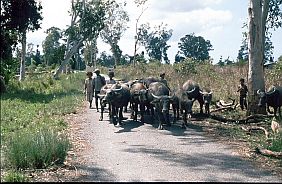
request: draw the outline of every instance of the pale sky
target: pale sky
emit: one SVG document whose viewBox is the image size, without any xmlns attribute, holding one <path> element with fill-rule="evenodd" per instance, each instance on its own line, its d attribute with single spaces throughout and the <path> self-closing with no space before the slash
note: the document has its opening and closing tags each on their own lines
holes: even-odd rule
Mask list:
<svg viewBox="0 0 282 184">
<path fill-rule="evenodd" d="M 140 19 L 139 24 L 145 23 L 149 22 L 151 27 L 159 25 L 162 23 L 167 24 L 167 29 L 173 29 L 172 37 L 167 44 L 171 46 L 168 50 L 169 61 L 174 62 L 174 57 L 178 50 L 178 41 L 187 34 L 190 34 L 194 32 L 196 36 L 202 36 L 206 40 L 210 40 L 214 50 L 209 52 L 215 63 L 217 63 L 221 55 L 225 59 L 229 56 L 231 60 L 236 60 L 242 41 L 242 32 L 247 31 L 242 28 L 243 22 L 247 22 L 247 10 L 249 0 L 148 0 L 146 7 L 148 7 Z M 41 47 L 42 41 L 48 36 L 44 32 L 49 28 L 53 26 L 63 29 L 70 24 L 71 19 L 68 12 L 70 10 L 71 0 L 42 0 L 43 11 L 43 19 L 40 30 L 28 33 L 27 38 L 27 43 L 39 44 Z M 134 5 L 133 0 L 127 0 L 126 10 L 129 15 L 130 21 L 128 24 L 129 27 L 122 38 L 119 44 L 123 54 L 133 55 L 134 51 L 134 40 L 136 19 L 141 12 L 141 8 L 138 8 Z M 272 40 L 274 47 L 274 61 L 282 54 L 282 27 L 273 32 Z M 98 43 L 98 49 L 100 53 L 103 51 L 110 53 L 108 45 L 99 40 Z M 140 47 L 138 52 L 145 51 L 144 47 Z M 123 0 L 116 0 L 119 2 L 123 2 Z"/>
</svg>

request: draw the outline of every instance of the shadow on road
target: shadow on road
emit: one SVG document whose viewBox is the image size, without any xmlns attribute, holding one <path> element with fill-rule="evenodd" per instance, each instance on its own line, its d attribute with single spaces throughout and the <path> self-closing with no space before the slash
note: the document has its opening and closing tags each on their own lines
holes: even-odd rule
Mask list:
<svg viewBox="0 0 282 184">
<path fill-rule="evenodd" d="M 71 181 L 74 182 L 81 182 L 98 181 L 116 181 L 116 176 L 111 173 L 105 169 L 99 168 L 94 166 L 90 167 L 84 165 L 80 165 L 79 164 L 78 169 L 84 173 L 82 175 L 78 177 Z"/>
<path fill-rule="evenodd" d="M 206 153 L 194 154 L 176 153 L 173 151 L 158 149 L 149 147 L 145 145 L 135 145 L 132 147 L 122 151 L 140 154 L 141 153 L 154 157 L 160 160 L 160 162 L 169 162 L 169 165 L 173 165 L 177 167 L 186 167 L 193 168 L 193 171 L 197 172 L 216 171 L 214 172 L 206 172 L 207 177 L 207 181 L 222 181 L 223 176 L 221 175 L 226 175 L 226 178 L 231 181 L 246 181 L 246 178 L 239 177 L 241 175 L 246 176 L 250 181 L 250 177 L 255 180 L 259 180 L 259 178 L 264 178 L 272 174 L 267 171 L 259 171 L 253 167 L 251 163 L 236 156 L 216 152 L 216 149 L 214 152 Z M 230 179 L 229 173 L 233 174 Z"/>
</svg>

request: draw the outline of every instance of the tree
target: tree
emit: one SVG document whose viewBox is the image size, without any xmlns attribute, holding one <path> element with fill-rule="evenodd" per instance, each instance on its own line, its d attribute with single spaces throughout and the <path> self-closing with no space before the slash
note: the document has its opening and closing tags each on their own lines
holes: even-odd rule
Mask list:
<svg viewBox="0 0 282 184">
<path fill-rule="evenodd" d="M 247 113 L 248 115 L 252 114 L 261 113 L 266 114 L 266 107 L 258 107 L 258 102 L 259 98 L 257 94 L 257 90 L 262 89 L 260 90 L 265 90 L 264 70 L 263 67 L 264 59 L 263 55 L 265 47 L 266 32 L 268 28 L 266 22 L 268 22 L 272 27 L 277 28 L 281 26 L 281 9 L 280 11 L 279 6 L 282 2 L 281 0 L 266 0 L 260 1 L 254 0 L 250 0 L 249 9 L 248 7 L 249 19 L 248 26 L 249 30 L 248 35 L 249 64 L 248 80 L 249 90 L 249 107 Z M 280 17 L 280 21 L 277 22 L 278 19 L 277 16 Z M 274 8 L 278 6 L 278 8 Z M 269 8 L 272 7 L 272 9 Z"/>
<path fill-rule="evenodd" d="M 139 29 L 138 36 L 140 39 L 140 45 L 144 46 L 148 54 L 151 59 L 155 59 L 160 61 L 164 60 L 166 64 L 169 64 L 169 60 L 167 56 L 167 50 L 171 46 L 167 45 L 167 41 L 171 38 L 173 30 L 171 29 L 167 30 L 167 25 L 163 25 L 163 22 L 161 25 L 154 27 L 154 30 L 151 30 L 151 29 L 148 22 L 147 24 L 142 24 Z"/>
<path fill-rule="evenodd" d="M 120 64 L 120 60 L 121 58 L 122 52 L 118 44 L 119 41 L 123 34 L 126 30 L 128 28 L 127 25 L 129 18 L 127 12 L 122 8 L 126 6 L 126 3 L 118 3 L 114 0 L 111 0 L 108 7 L 106 9 L 106 15 L 105 26 L 103 30 L 101 32 L 101 36 L 104 42 L 105 42 L 110 45 L 113 56 L 115 59 L 115 65 L 116 65 Z"/>
<path fill-rule="evenodd" d="M 139 30 L 138 24 L 143 14 L 148 7 L 145 7 L 145 5 L 148 0 L 134 0 L 134 3 L 138 6 L 136 7 L 141 7 L 141 12 L 140 14 L 136 20 L 135 29 L 135 38 L 134 36 L 135 40 L 134 47 L 134 52 L 132 62 L 133 60 L 133 65 L 135 68 L 136 60 L 136 56 L 137 56 L 136 54 L 138 49 L 137 48 L 138 43 L 140 40 L 138 32 Z"/>
<path fill-rule="evenodd" d="M 40 21 L 44 18 L 40 15 L 43 14 L 41 13 L 42 7 L 40 2 L 37 3 L 35 0 L 4 0 L 6 1 L 1 1 L 3 8 L 4 6 L 3 13 L 3 19 L 5 20 L 6 28 L 9 30 L 15 30 L 18 34 L 20 38 L 20 42 L 22 46 L 21 58 L 20 75 L 19 81 L 24 80 L 25 76 L 25 68 L 26 46 L 26 35 L 27 31 L 34 31 L 39 29 L 40 27 Z"/>
<path fill-rule="evenodd" d="M 61 45 L 60 42 L 59 42 L 62 37 L 62 34 L 60 29 L 56 27 L 52 27 L 46 30 L 47 35 L 45 39 L 42 44 L 44 55 L 44 60 L 46 65 L 49 66 L 53 64 L 59 64 L 59 62 L 63 59 L 64 53 L 64 49 L 62 49 L 66 46 Z"/>
<path fill-rule="evenodd" d="M 91 40 L 97 38 L 100 32 L 104 28 L 105 12 L 105 3 L 101 0 L 92 0 L 88 1 L 84 0 L 81 2 L 78 0 L 75 2 L 72 0 L 71 19 L 71 24 L 66 31 L 66 35 L 68 35 L 66 46 L 66 50 L 64 56 L 64 58 L 61 64 L 54 74 L 54 79 L 58 78 L 59 75 L 64 69 L 69 62 L 73 55 L 78 52 L 79 48 L 83 46 L 83 41 Z"/>
<path fill-rule="evenodd" d="M 273 46 L 271 39 L 271 33 L 267 32 L 266 35 L 264 46 L 264 63 L 269 62 L 271 60 L 273 52 L 274 47 Z M 245 32 L 243 32 L 243 39 L 242 44 L 239 49 L 237 59 L 240 61 L 248 61 L 248 37 L 247 39 L 248 34 Z"/>
<path fill-rule="evenodd" d="M 185 36 L 181 38 L 179 43 L 178 44 L 180 51 L 179 53 L 183 55 L 185 57 L 191 58 L 194 60 L 198 60 L 202 61 L 206 60 L 210 58 L 209 53 L 209 51 L 213 50 L 212 47 L 212 46 L 209 40 L 205 40 L 203 37 L 199 36 L 195 36 L 195 34 L 193 33 L 191 34 L 185 35 Z"/>
</svg>

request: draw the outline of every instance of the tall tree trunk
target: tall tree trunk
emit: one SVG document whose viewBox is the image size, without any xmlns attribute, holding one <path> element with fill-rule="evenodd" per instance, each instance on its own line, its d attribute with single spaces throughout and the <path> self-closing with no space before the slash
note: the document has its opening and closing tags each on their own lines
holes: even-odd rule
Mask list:
<svg viewBox="0 0 282 184">
<path fill-rule="evenodd" d="M 120 64 L 120 57 L 121 57 L 119 45 L 118 47 L 117 43 L 110 42 L 111 50 L 112 51 L 115 62 L 115 66 L 118 66 L 116 65 Z"/>
<path fill-rule="evenodd" d="M 25 66 L 26 50 L 26 32 L 25 30 L 22 34 L 22 38 L 21 42 L 22 46 L 21 56 L 20 69 L 20 74 L 19 81 L 23 81 L 25 78 Z"/>
<path fill-rule="evenodd" d="M 56 71 L 54 75 L 54 78 L 57 79 L 58 79 L 60 72 L 61 74 L 63 70 L 69 62 L 70 59 L 77 51 L 82 45 L 83 40 L 82 39 L 78 41 L 77 41 L 71 49 L 72 50 L 66 51 L 67 53 L 64 58 L 64 59 L 61 64 L 59 68 Z"/>
<path fill-rule="evenodd" d="M 97 66 L 97 38 L 95 37 L 92 42 L 93 46 L 91 49 L 94 49 L 92 50 L 93 54 L 92 67 L 93 65 L 95 69 Z"/>
<path fill-rule="evenodd" d="M 248 98 L 249 105 L 247 115 L 256 114 L 266 114 L 266 107 L 258 107 L 259 95 L 258 97 L 257 91 L 258 89 L 265 90 L 265 84 L 263 64 L 263 52 L 264 54 L 263 42 L 264 32 L 262 22 L 262 6 L 261 1 L 255 0 L 250 0 L 250 3 L 248 11 L 249 15 L 249 31 L 248 35 L 249 63 L 248 81 L 249 91 L 249 100 Z"/>
</svg>

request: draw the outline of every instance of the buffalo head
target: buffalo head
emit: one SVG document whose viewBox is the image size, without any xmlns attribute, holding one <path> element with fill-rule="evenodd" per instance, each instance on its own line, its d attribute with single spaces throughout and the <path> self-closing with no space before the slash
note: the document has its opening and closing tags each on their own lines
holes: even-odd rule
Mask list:
<svg viewBox="0 0 282 184">
<path fill-rule="evenodd" d="M 271 90 L 267 92 L 263 91 L 259 89 L 257 92 L 257 95 L 258 93 L 260 99 L 259 100 L 258 106 L 260 107 L 265 106 L 266 106 L 267 100 L 267 98 L 269 98 L 273 96 L 276 92 L 276 90 L 277 90 L 275 86 L 273 86 L 272 90 Z"/>
</svg>

